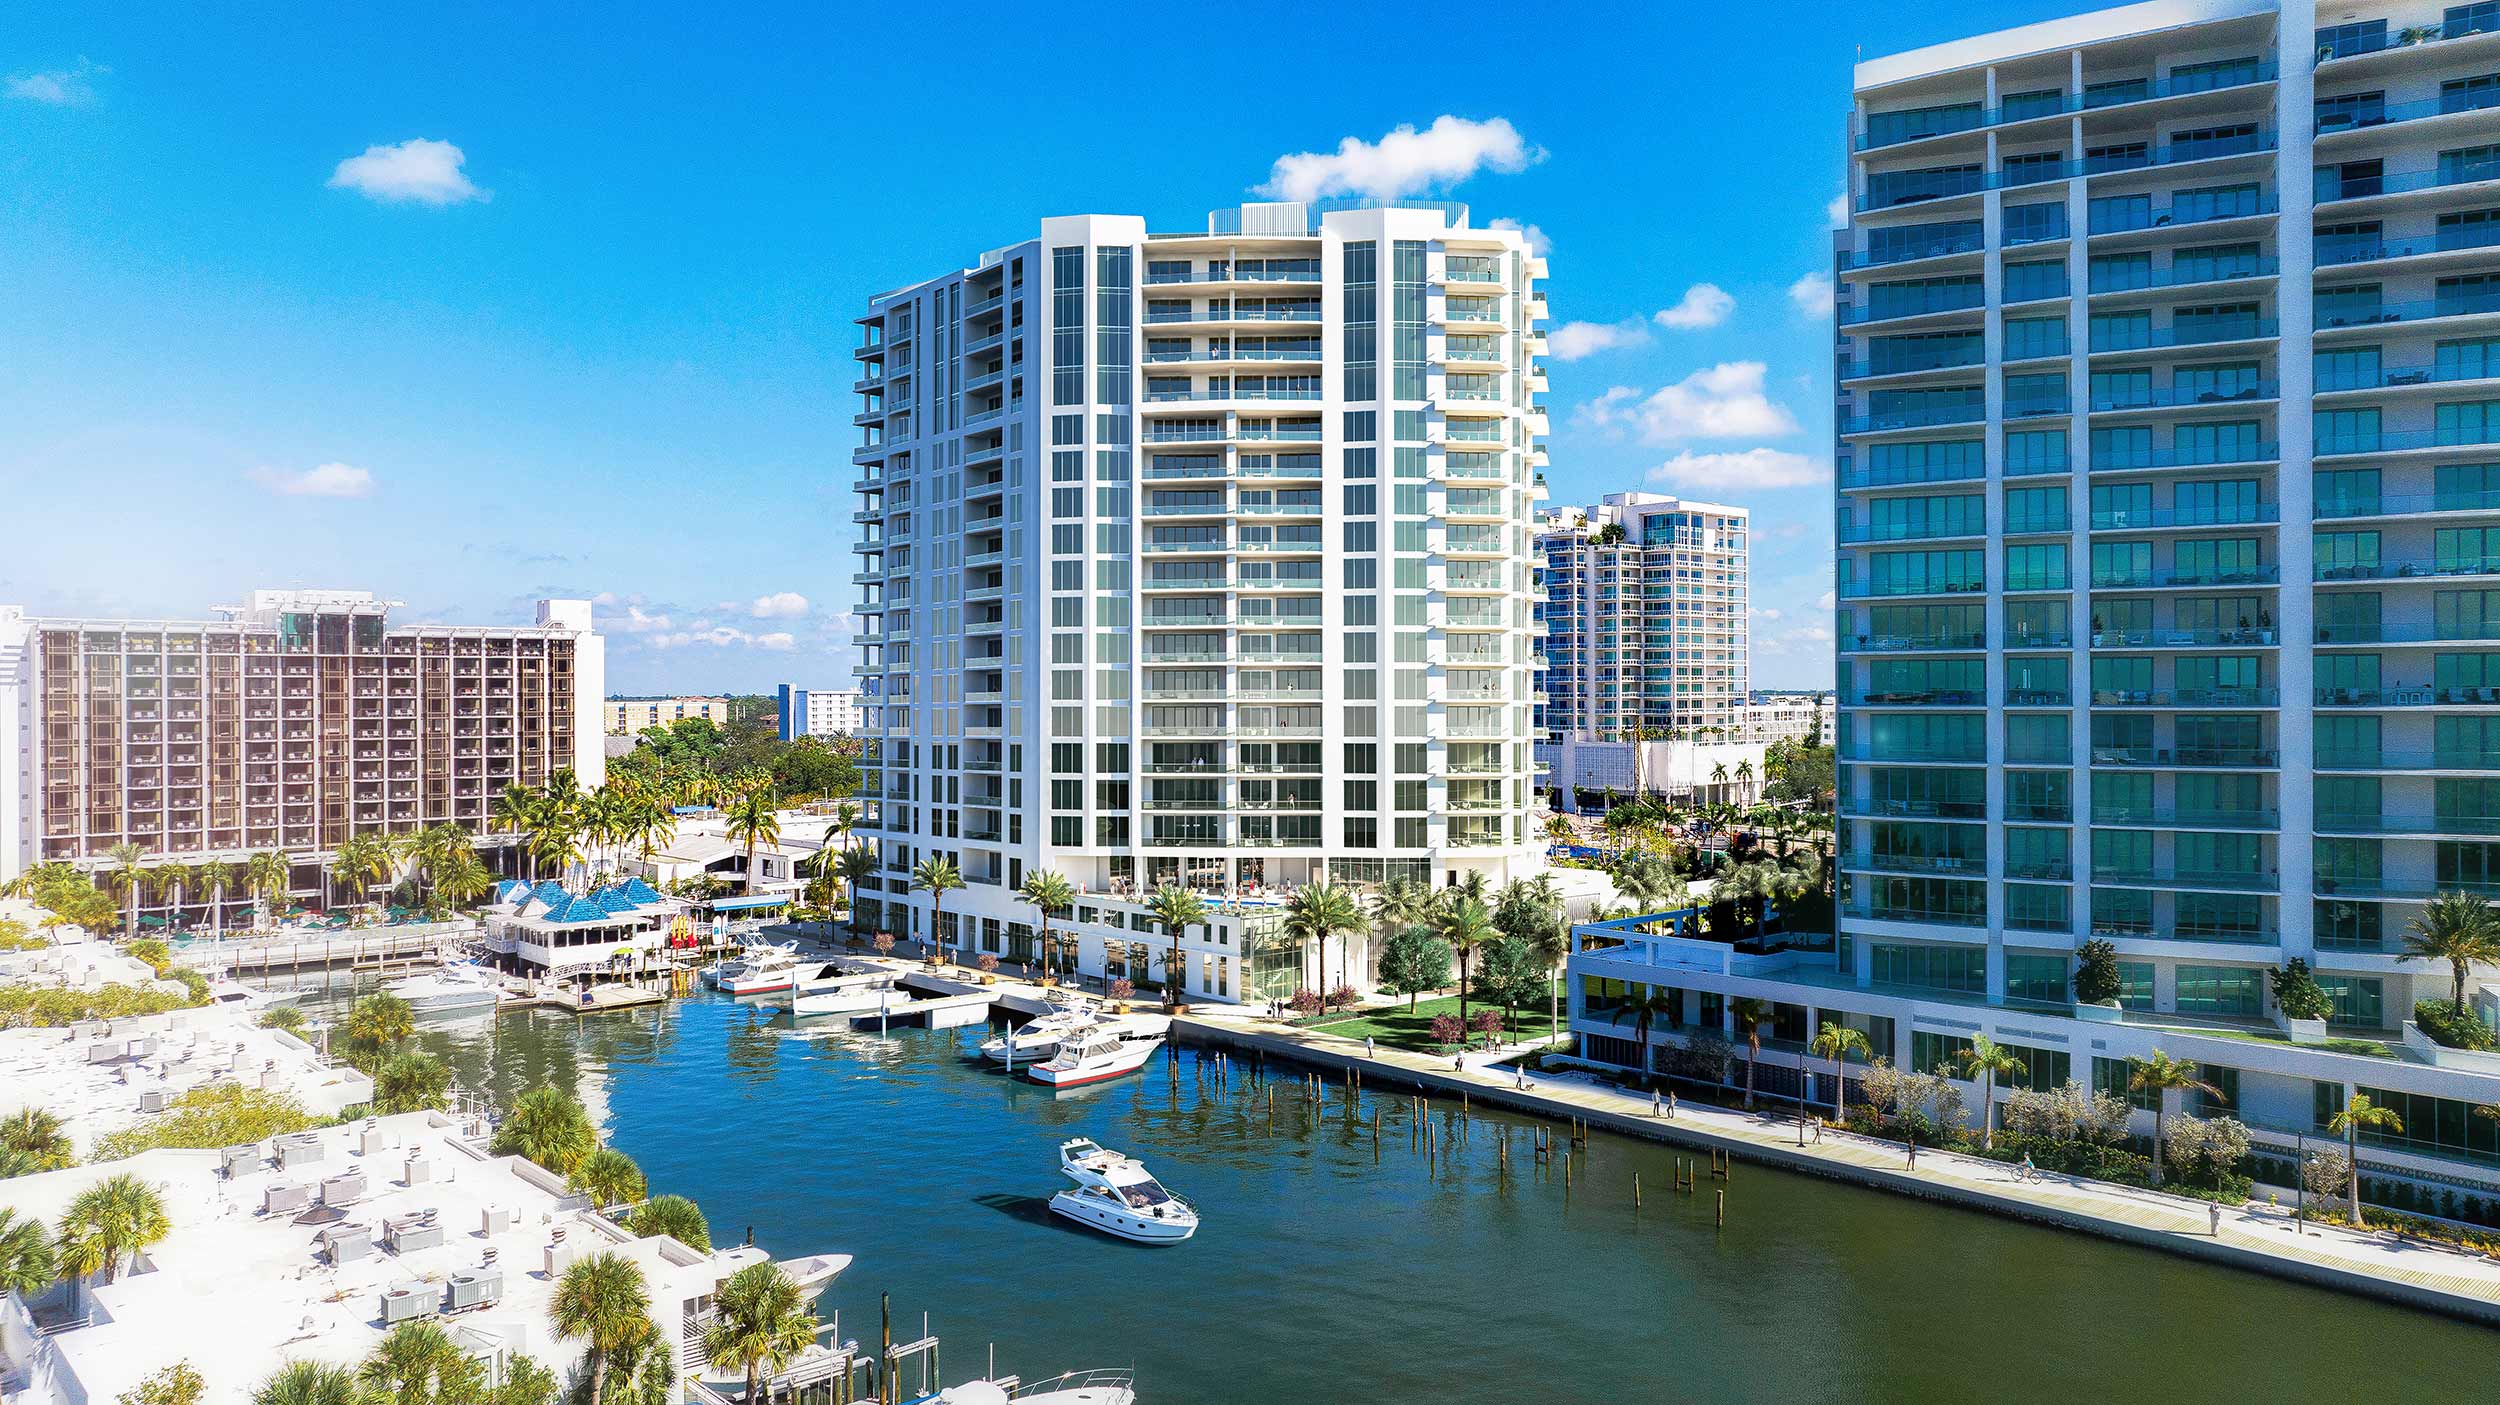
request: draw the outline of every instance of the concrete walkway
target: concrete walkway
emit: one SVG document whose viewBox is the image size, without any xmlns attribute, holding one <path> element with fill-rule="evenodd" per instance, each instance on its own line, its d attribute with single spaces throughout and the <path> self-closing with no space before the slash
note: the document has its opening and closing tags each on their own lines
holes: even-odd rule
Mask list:
<svg viewBox="0 0 2500 1405">
<path fill-rule="evenodd" d="M 1596 1129 L 1733 1153 L 1745 1159 L 2045 1223 L 2500 1326 L 2500 1260 L 2314 1222 L 2301 1227 L 2289 1211 L 2258 1205 L 2221 1209 L 2218 1233 L 2208 1203 L 2141 1188 L 2044 1173 L 2024 1182 L 2016 1165 L 1921 1148 L 1912 1170 L 1902 1145 L 1829 1129 L 1800 1146 L 1795 1118 L 1683 1103 L 1672 1119 L 1652 1114 L 1649 1096 L 1604 1085 L 1584 1074 L 1532 1075 L 1524 1092 L 1510 1067 L 1485 1068 L 1486 1054 L 1469 1055 L 1462 1072 L 1448 1058 L 1383 1047 L 1367 1058 L 1361 1041 L 1273 1023 L 1248 1010 L 1200 1008 L 1175 1026 L 1201 1042 L 1253 1050 L 1335 1069 L 1362 1067 L 1366 1079 L 1416 1085 L 1555 1120 L 1579 1119 Z"/>
</svg>

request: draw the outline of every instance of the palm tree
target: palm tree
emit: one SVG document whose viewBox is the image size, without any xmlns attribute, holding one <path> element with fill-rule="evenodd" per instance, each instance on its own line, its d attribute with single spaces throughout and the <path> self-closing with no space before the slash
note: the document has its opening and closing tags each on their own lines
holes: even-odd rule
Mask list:
<svg viewBox="0 0 2500 1405">
<path fill-rule="evenodd" d="M 536 793 L 527 786 L 515 782 L 507 784 L 494 800 L 490 813 L 490 826 L 516 837 L 534 829 L 538 800 Z M 534 854 L 525 842 L 519 846 L 525 856 L 534 859 Z M 535 877 L 534 861 L 527 871 Z"/>
<path fill-rule="evenodd" d="M 761 1405 L 763 1385 L 814 1343 L 817 1320 L 806 1295 L 780 1266 L 767 1260 L 743 1267 L 722 1282 L 715 1297 L 714 1319 L 704 1333 L 703 1344 L 711 1362 L 743 1370 L 746 1378 L 744 1405 Z"/>
<path fill-rule="evenodd" d="M 124 842 L 112 846 L 107 852 L 113 866 L 108 875 L 108 888 L 118 898 L 128 898 L 130 905 L 126 920 L 125 937 L 135 939 L 139 903 L 145 882 L 142 864 L 146 851 L 144 847 L 134 843 Z"/>
<path fill-rule="evenodd" d="M 1499 935 L 1482 900 L 1471 896 L 1460 896 L 1451 901 L 1448 894 L 1460 891 L 1454 888 L 1444 892 L 1444 900 L 1438 904 L 1430 921 L 1436 936 L 1449 945 L 1460 964 L 1459 1017 L 1463 1028 L 1466 1023 L 1472 953 Z"/>
<path fill-rule="evenodd" d="M 1049 869 L 1036 869 L 1028 872 L 1019 890 L 1022 900 L 1036 908 L 1039 919 L 1039 937 L 1045 982 L 1054 974 L 1052 960 L 1054 944 L 1050 921 L 1053 914 L 1071 909 L 1075 896 L 1075 888 L 1064 875 Z"/>
<path fill-rule="evenodd" d="M 2352 1095 L 2345 1108 L 2330 1119 L 2329 1132 L 2344 1135 L 2347 1142 L 2349 1205 L 2352 1224 L 2357 1228 L 2363 1227 L 2360 1194 L 2360 1173 L 2358 1159 L 2358 1133 L 2364 1129 L 2402 1133 L 2404 1129 L 2401 1117 L 2394 1108 L 2376 1104 L 2365 1094 L 2357 1092 Z"/>
<path fill-rule="evenodd" d="M 1756 1103 L 1756 1073 L 1761 1045 L 1761 1025 L 1773 1017 L 1771 1003 L 1758 998 L 1746 997 L 1736 1000 L 1731 1007 L 1733 1016 L 1744 1036 L 1748 1047 L 1745 1106 L 1750 1109 Z"/>
<path fill-rule="evenodd" d="M 62 1169 L 75 1163 L 74 1147 L 59 1116 L 42 1109 L 27 1106 L 0 1121 L 0 1148 L 25 1153 L 45 1169 Z"/>
<path fill-rule="evenodd" d="M 114 1281 L 124 1261 L 167 1237 L 172 1227 L 158 1188 L 130 1173 L 120 1173 L 81 1190 L 64 1211 L 56 1228 L 57 1265 L 63 1275 L 83 1280 L 100 1272 L 108 1284 Z"/>
<path fill-rule="evenodd" d="M 382 1057 L 414 1034 L 414 1011 L 407 1001 L 386 991 L 378 991 L 358 998 L 341 1021 L 340 1031 L 349 1049 L 352 1062 L 359 1058 L 377 1066 Z"/>
<path fill-rule="evenodd" d="M 650 1296 L 639 1269 L 628 1259 L 614 1252 L 599 1252 L 576 1261 L 565 1268 L 550 1307 L 550 1324 L 557 1338 L 586 1340 L 591 1368 L 590 1403 L 602 1405 L 610 1356 L 637 1343 L 649 1331 Z"/>
<path fill-rule="evenodd" d="M 1755 775 L 1755 768 L 1750 758 L 1741 758 L 1734 770 L 1734 776 L 1750 798 L 1752 792 L 1752 785 Z"/>
<path fill-rule="evenodd" d="M 1871 1056 L 1871 1046 L 1866 1034 L 1854 1028 L 1831 1021 L 1824 1021 L 1811 1047 L 1816 1056 L 1830 1059 L 1834 1063 L 1835 1083 L 1834 1098 L 1835 1122 L 1845 1124 L 1845 1060 L 1853 1053 L 1863 1057 Z"/>
<path fill-rule="evenodd" d="M 1964 1078 L 1974 1078 L 1981 1083 L 1983 1119 L 1983 1148 L 1992 1150 L 1994 1114 L 1993 1091 L 1998 1078 L 2010 1079 L 2022 1073 L 2026 1065 L 2011 1049 L 1996 1043 L 1985 1035 L 1975 1035 L 1968 1049 L 1961 1052 L 1958 1059 Z"/>
<path fill-rule="evenodd" d="M 1326 981 L 1326 942 L 1330 937 L 1365 930 L 1366 922 L 1361 906 L 1349 889 L 1323 882 L 1301 886 L 1287 902 L 1283 928 L 1299 941 L 1309 939 L 1315 948 L 1318 993 L 1325 1007 L 1330 988 Z M 1345 952 L 1341 944 L 1341 973 L 1346 964 Z"/>
<path fill-rule="evenodd" d="M 940 943 L 943 935 L 942 906 L 945 893 L 965 887 L 962 876 L 953 859 L 944 855 L 932 855 L 916 865 L 912 872 L 909 885 L 912 890 L 928 892 L 931 896 L 932 916 L 927 954 L 929 964 L 935 966 L 941 962 Z"/>
<path fill-rule="evenodd" d="M 1714 764 L 1710 777 L 1714 787 L 1724 787 L 1729 779 L 1729 768 L 1723 760 Z"/>
<path fill-rule="evenodd" d="M 2410 924 L 2404 938 L 2405 948 L 2398 956 L 2399 961 L 2424 960 L 2447 961 L 2452 968 L 2454 1008 L 2464 1011 L 2463 988 L 2475 963 L 2500 963 L 2500 915 L 2484 897 L 2473 893 L 2453 890 L 2436 895 Z"/>
<path fill-rule="evenodd" d="M 1166 973 L 1166 1003 L 1170 1009 L 1179 1010 L 1184 987 L 1185 970 L 1180 945 L 1182 933 L 1187 926 L 1204 920 L 1206 913 L 1205 906 L 1195 891 L 1181 885 L 1166 883 L 1152 895 L 1146 905 L 1149 915 L 1164 925 L 1170 944 Z"/>
<path fill-rule="evenodd" d="M 264 850 L 252 855 L 245 865 L 245 883 L 255 899 L 255 928 L 266 917 L 274 918 L 291 884 L 293 867 L 283 853 L 273 850 Z"/>
<path fill-rule="evenodd" d="M 638 1237 L 668 1236 L 699 1252 L 709 1252 L 711 1247 L 707 1222 L 694 1202 L 682 1196 L 663 1194 L 648 1198 L 635 1208 L 630 1218 L 630 1227 Z"/>
<path fill-rule="evenodd" d="M 1432 910 L 1432 896 L 1426 884 L 1407 878 L 1391 878 L 1373 893 L 1369 908 L 1369 919 L 1380 932 L 1384 947 L 1389 937 L 1425 920 Z"/>
<path fill-rule="evenodd" d="M 583 1159 L 567 1177 L 568 1186 L 589 1195 L 595 1208 L 603 1209 L 642 1200 L 648 1188 L 644 1175 L 634 1161 L 622 1151 L 612 1148 L 600 1148 Z"/>
<path fill-rule="evenodd" d="M 11 1208 L 0 1207 L 0 1295 L 12 1292 L 29 1302 L 58 1277 L 52 1239 L 40 1219 L 21 1217 Z"/>
<path fill-rule="evenodd" d="M 362 1393 L 362 1405 L 460 1405 L 476 1399 L 484 1387 L 484 1365 L 459 1344 L 439 1321 L 418 1318 L 396 1324 L 364 1360 L 355 1376 Z"/>
<path fill-rule="evenodd" d="M 355 905 L 369 902 L 371 886 L 388 881 L 396 867 L 389 845 L 380 836 L 360 831 L 350 835 L 338 845 L 328 865 L 333 883 L 344 885 Z"/>
<path fill-rule="evenodd" d="M 779 843 L 781 832 L 774 798 L 769 790 L 757 789 L 744 792 L 732 800 L 726 812 L 725 836 L 729 839 L 744 846 L 746 858 L 746 892 L 751 896 L 758 891 L 759 874 L 754 855 L 758 846 Z"/>
<path fill-rule="evenodd" d="M 1672 997 L 1661 987 L 1642 984 L 1635 987 L 1636 992 L 1625 1001 L 1623 1010 L 1634 1018 L 1640 1055 L 1641 1069 L 1645 1081 L 1653 1075 L 1649 1051 L 1651 1022 L 1657 1018 L 1671 1014 L 1673 1009 Z"/>
<path fill-rule="evenodd" d="M 299 1359 L 288 1361 L 252 1392 L 250 1405 L 364 1405 L 356 1372 L 343 1365 Z"/>
<path fill-rule="evenodd" d="M 596 1150 L 596 1132 L 580 1103 L 553 1086 L 539 1086 L 518 1098 L 506 1118 L 496 1126 L 490 1149 L 494 1155 L 518 1155 L 556 1174 L 568 1176 Z"/>
<path fill-rule="evenodd" d="M 443 1109 L 449 1101 L 451 1072 L 442 1060 L 421 1052 L 408 1052 L 395 1055 L 382 1064 L 374 1075 L 375 1090 L 373 1103 L 376 1110 L 387 1114 Z"/>
<path fill-rule="evenodd" d="M 837 871 L 845 888 L 846 920 L 852 928 L 853 937 L 857 937 L 857 895 L 862 882 L 874 877 L 877 865 L 874 853 L 863 843 L 842 849 L 837 865 Z"/>
<path fill-rule="evenodd" d="M 2165 1051 L 2158 1049 L 2144 1059 L 2129 1058 L 2131 1069 L 2128 1085 L 2131 1092 L 2150 1093 L 2155 1101 L 2156 1127 L 2154 1137 L 2153 1178 L 2155 1186 L 2161 1185 L 2164 1177 L 2162 1151 L 2165 1141 L 2167 1093 L 2172 1090 L 2195 1090 L 2218 1098 L 2219 1090 L 2195 1077 L 2198 1068 L 2194 1063 L 2174 1058 Z"/>
<path fill-rule="evenodd" d="M 474 852 L 464 852 L 436 879 L 435 886 L 438 894 L 455 906 L 466 906 L 488 895 L 494 889 L 494 877 Z"/>
</svg>

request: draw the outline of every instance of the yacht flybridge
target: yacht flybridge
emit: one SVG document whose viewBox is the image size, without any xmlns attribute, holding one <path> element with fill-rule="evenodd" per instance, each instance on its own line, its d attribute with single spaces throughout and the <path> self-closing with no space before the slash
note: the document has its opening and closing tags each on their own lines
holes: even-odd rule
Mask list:
<svg viewBox="0 0 2500 1405">
<path fill-rule="evenodd" d="M 1192 1237 L 1200 1223 L 1196 1210 L 1164 1188 L 1141 1162 L 1084 1138 L 1073 1138 L 1060 1145 L 1060 1166 L 1076 1187 L 1056 1194 L 1049 1203 L 1053 1212 L 1121 1238 L 1148 1244 L 1175 1244 Z"/>
</svg>

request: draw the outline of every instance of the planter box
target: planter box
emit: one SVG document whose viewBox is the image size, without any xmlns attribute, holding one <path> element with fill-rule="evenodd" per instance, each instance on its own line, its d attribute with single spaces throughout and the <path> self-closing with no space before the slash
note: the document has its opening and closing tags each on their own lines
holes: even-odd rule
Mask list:
<svg viewBox="0 0 2500 1405">
<path fill-rule="evenodd" d="M 2087 1022 L 2116 1023 L 2122 1020 L 2124 1011 L 2117 1003 L 2095 1004 L 2078 1002 L 2074 1007 L 2074 1018 Z"/>
<path fill-rule="evenodd" d="M 2322 1045 L 2329 1039 L 2327 1023 L 2324 1019 L 2309 1020 L 2288 1018 L 2277 1014 L 2276 1021 L 2293 1044 L 2300 1045 Z"/>
<path fill-rule="evenodd" d="M 2436 1067 L 2500 1076 L 2500 1052 L 2478 1052 L 2452 1048 L 2441 1044 L 2429 1037 L 2415 1022 L 2408 1020 L 2402 1025 L 2402 1041 L 2408 1053 Z"/>
</svg>

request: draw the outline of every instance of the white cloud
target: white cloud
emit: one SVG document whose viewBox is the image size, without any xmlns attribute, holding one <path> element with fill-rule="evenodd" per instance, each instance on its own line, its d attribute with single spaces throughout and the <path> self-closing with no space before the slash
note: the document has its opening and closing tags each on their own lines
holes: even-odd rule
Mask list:
<svg viewBox="0 0 2500 1405">
<path fill-rule="evenodd" d="M 1717 285 L 1705 282 L 1692 285 L 1677 304 L 1656 313 L 1653 318 L 1659 326 L 1679 330 L 1703 329 L 1716 326 L 1723 322 L 1735 307 L 1735 299 Z"/>
<path fill-rule="evenodd" d="M 627 633 L 648 634 L 669 630 L 674 622 L 668 613 L 646 613 L 639 604 L 628 604 L 626 618 L 621 621 L 612 621 L 613 626 L 624 629 Z"/>
<path fill-rule="evenodd" d="M 1752 638 L 1751 645 L 1755 654 L 1795 655 L 1799 654 L 1829 656 L 1834 635 L 1828 624 L 1800 624 L 1786 630 Z"/>
<path fill-rule="evenodd" d="M 72 68 L 11 75 L 5 81 L 5 91 L 10 98 L 57 106 L 83 106 L 93 102 L 96 96 L 93 80 L 110 72 L 110 68 L 95 64 L 82 56 Z"/>
<path fill-rule="evenodd" d="M 1303 152 L 1277 157 L 1269 179 L 1256 192 L 1280 200 L 1307 201 L 1333 195 L 1404 196 L 1463 181 L 1481 170 L 1516 172 L 1543 158 L 1545 152 L 1528 144 L 1510 121 L 1500 118 L 1479 122 L 1444 114 L 1420 132 L 1411 125 L 1400 125 L 1375 143 L 1348 136 L 1331 152 Z"/>
<path fill-rule="evenodd" d="M 646 641 L 653 649 L 670 649 L 695 646 L 707 646 L 723 648 L 748 647 L 777 651 L 792 650 L 797 643 L 793 634 L 786 632 L 753 634 L 729 625 L 717 625 L 708 620 L 695 620 L 687 630 L 651 634 Z"/>
<path fill-rule="evenodd" d="M 1740 451 L 1697 454 L 1686 450 L 1647 470 L 1645 477 L 1650 483 L 1739 497 L 1748 491 L 1770 491 L 1815 485 L 1827 480 L 1829 464 L 1801 454 L 1762 446 Z"/>
<path fill-rule="evenodd" d="M 1617 386 L 1579 408 L 1578 419 L 1594 427 L 1633 431 L 1644 443 L 1665 444 L 1693 439 L 1775 436 L 1796 432 L 1798 426 L 1787 410 L 1769 400 L 1764 392 L 1765 364 L 1757 361 L 1723 362 L 1645 395 L 1631 387 Z"/>
<path fill-rule="evenodd" d="M 799 617 L 808 613 L 811 604 L 806 597 L 798 593 L 786 591 L 759 596 L 753 601 L 749 611 L 757 619 Z"/>
<path fill-rule="evenodd" d="M 465 155 L 459 147 L 444 141 L 416 138 L 399 143 L 370 146 L 360 155 L 340 161 L 327 184 L 332 188 L 353 190 L 385 203 L 411 202 L 437 206 L 489 198 L 464 172 Z"/>
<path fill-rule="evenodd" d="M 368 470 L 342 463 L 332 462 L 294 473 L 266 467 L 256 467 L 246 474 L 250 480 L 276 495 L 336 498 L 362 498 L 371 496 L 376 486 L 374 477 Z"/>
<path fill-rule="evenodd" d="M 1831 590 L 1826 590 L 1817 597 L 1816 608 L 1823 611 L 1828 612 L 1836 608 L 1836 593 Z"/>
<path fill-rule="evenodd" d="M 1848 191 L 1844 188 L 1827 203 L 1827 220 L 1834 229 L 1844 227 L 1848 224 L 1850 215 L 1850 199 Z"/>
<path fill-rule="evenodd" d="M 1526 240 L 1530 253 L 1537 257 L 1545 257 L 1550 253 L 1551 241 L 1540 226 L 1505 217 L 1491 220 L 1489 228 L 1519 231 Z"/>
<path fill-rule="evenodd" d="M 1559 362 L 1571 362 L 1602 352 L 1642 344 L 1648 340 L 1647 328 L 1639 318 L 1616 323 L 1570 322 L 1553 328 L 1547 335 L 1548 359 Z"/>
<path fill-rule="evenodd" d="M 1834 286 L 1830 275 L 1820 272 L 1809 272 L 1792 283 L 1787 290 L 1789 297 L 1801 315 L 1819 319 L 1831 317 Z"/>
</svg>

